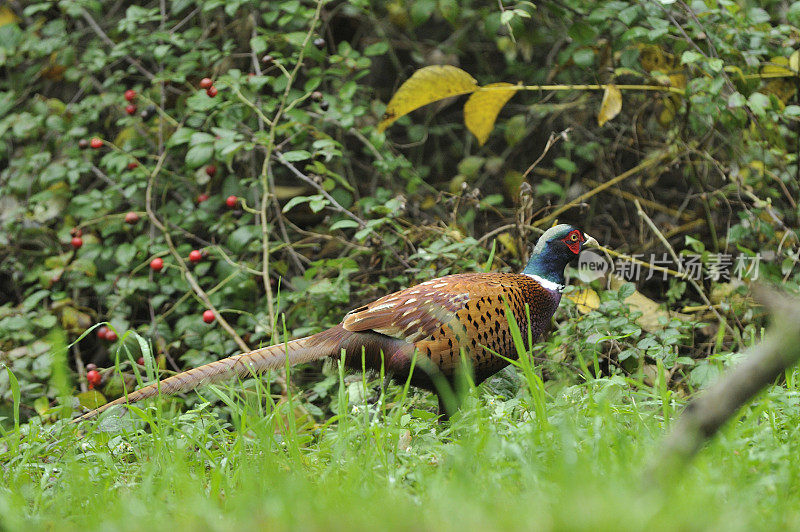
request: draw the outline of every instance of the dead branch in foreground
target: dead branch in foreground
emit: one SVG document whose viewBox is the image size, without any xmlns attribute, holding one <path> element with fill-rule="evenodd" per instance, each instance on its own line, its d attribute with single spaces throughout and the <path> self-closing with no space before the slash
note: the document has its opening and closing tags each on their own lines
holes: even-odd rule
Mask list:
<svg viewBox="0 0 800 532">
<path fill-rule="evenodd" d="M 745 404 L 759 392 L 773 382 L 787 369 L 795 365 L 800 359 L 800 300 L 785 295 L 774 290 L 761 288 L 757 292 L 760 300 L 772 310 L 772 324 L 762 342 L 748 350 L 747 355 L 738 365 L 728 371 L 714 384 L 689 403 L 666 438 L 662 449 L 649 471 L 648 478 L 653 474 L 670 474 L 689 462 L 707 440 Z"/>
</svg>

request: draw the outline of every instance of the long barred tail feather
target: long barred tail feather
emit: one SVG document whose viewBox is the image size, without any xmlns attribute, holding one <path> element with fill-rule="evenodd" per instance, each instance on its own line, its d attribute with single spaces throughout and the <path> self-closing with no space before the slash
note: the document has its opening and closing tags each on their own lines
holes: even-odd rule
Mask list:
<svg viewBox="0 0 800 532">
<path fill-rule="evenodd" d="M 242 378 L 272 370 L 284 368 L 288 361 L 289 366 L 320 359 L 338 354 L 341 340 L 338 327 L 319 334 L 255 350 L 216 361 L 191 369 L 129 393 L 96 409 L 90 411 L 74 419 L 73 423 L 89 419 L 116 405 L 137 402 L 160 394 L 171 395 L 192 390 L 202 385 L 214 383 L 237 376 Z"/>
</svg>

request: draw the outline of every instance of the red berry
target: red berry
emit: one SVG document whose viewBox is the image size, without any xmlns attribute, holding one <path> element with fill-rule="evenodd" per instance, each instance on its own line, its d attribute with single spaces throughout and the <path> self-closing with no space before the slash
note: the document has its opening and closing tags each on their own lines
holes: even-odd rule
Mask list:
<svg viewBox="0 0 800 532">
<path fill-rule="evenodd" d="M 217 170 L 216 166 L 212 164 L 213 165 L 209 165 L 205 168 L 205 172 L 206 172 L 208 176 L 213 177 L 215 174 Z"/>
<path fill-rule="evenodd" d="M 118 337 L 116 333 L 112 330 L 109 329 L 105 336 L 105 340 L 106 340 L 110 342 L 116 341 Z"/>
<path fill-rule="evenodd" d="M 204 89 L 208 89 L 213 86 L 213 80 L 207 77 L 206 78 L 202 78 L 199 84 L 200 88 Z"/>
<path fill-rule="evenodd" d="M 202 260 L 202 253 L 198 250 L 192 250 L 189 254 L 189 259 L 192 263 L 196 263 Z"/>
<path fill-rule="evenodd" d="M 100 149 L 103 145 L 103 141 L 99 138 L 95 137 L 93 138 L 92 138 L 90 142 L 90 146 L 95 149 Z"/>
<path fill-rule="evenodd" d="M 124 95 L 125 101 L 126 99 L 129 103 L 135 99 L 136 95 L 136 91 L 131 89 L 125 91 Z"/>
<path fill-rule="evenodd" d="M 206 201 L 210 198 L 209 197 L 207 194 L 203 193 L 202 193 L 198 195 L 196 200 L 198 204 Z"/>
<path fill-rule="evenodd" d="M 237 196 L 233 195 L 231 195 L 227 197 L 225 201 L 226 205 L 230 208 L 232 208 L 236 207 L 238 200 Z"/>
<path fill-rule="evenodd" d="M 96 333 L 97 337 L 101 339 L 105 339 L 106 336 L 110 329 L 106 326 L 104 325 L 99 328 L 98 328 Z M 88 364 L 87 367 L 88 369 Z"/>
<path fill-rule="evenodd" d="M 144 367 L 145 361 L 143 357 L 139 357 L 137 360 L 137 364 Z"/>
<path fill-rule="evenodd" d="M 79 227 L 75 227 L 70 230 L 70 235 L 73 237 L 81 237 L 83 233 L 82 234 L 82 229 L 79 228 Z"/>
<path fill-rule="evenodd" d="M 210 97 L 214 97 L 216 96 L 218 92 L 216 88 L 217 87 L 211 86 L 206 90 L 206 94 Z"/>
<path fill-rule="evenodd" d="M 83 239 L 77 236 L 71 239 L 71 244 L 73 248 L 77 250 L 78 249 L 83 246 Z"/>
<path fill-rule="evenodd" d="M 205 323 L 211 323 L 215 320 L 215 316 L 213 311 L 209 309 L 203 312 L 202 318 Z"/>
<path fill-rule="evenodd" d="M 93 387 L 99 385 L 102 379 L 100 373 L 96 370 L 89 370 L 86 375 L 87 381 L 89 385 Z"/>
<path fill-rule="evenodd" d="M 164 265 L 164 262 L 162 258 L 158 257 L 155 257 L 150 263 L 150 268 L 156 272 L 161 271 Z"/>
<path fill-rule="evenodd" d="M 132 225 L 138 222 L 140 218 L 138 214 L 132 211 L 125 214 L 125 222 Z"/>
<path fill-rule="evenodd" d="M 125 110 L 128 115 L 132 115 L 136 113 L 137 109 L 136 105 L 130 104 L 125 107 Z"/>
<path fill-rule="evenodd" d="M 139 165 L 139 163 L 135 161 L 131 161 L 133 162 L 128 163 L 127 168 L 128 170 L 132 170 L 138 167 Z"/>
</svg>

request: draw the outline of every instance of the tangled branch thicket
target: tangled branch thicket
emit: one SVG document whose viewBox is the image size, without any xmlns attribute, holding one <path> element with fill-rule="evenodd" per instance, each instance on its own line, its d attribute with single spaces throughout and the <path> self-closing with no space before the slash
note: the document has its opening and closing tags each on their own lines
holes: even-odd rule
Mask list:
<svg viewBox="0 0 800 532">
<path fill-rule="evenodd" d="M 20 382 L 24 416 L 45 412 L 59 394 L 52 380 L 55 348 L 74 341 L 93 324 L 108 321 L 122 339 L 110 342 L 90 334 L 70 347 L 69 368 L 75 390 L 86 389 L 86 365 L 99 366 L 105 395 L 120 394 L 122 380 L 131 381 L 141 349 L 131 330 L 151 340 L 161 368 L 176 370 L 279 339 L 284 327 L 292 337 L 332 325 L 345 310 L 388 291 L 437 275 L 485 268 L 518 269 L 533 238 L 532 227 L 555 218 L 584 227 L 608 247 L 645 261 L 666 252 L 698 254 L 704 273 L 694 288 L 680 276 L 643 275 L 635 293 L 630 285 L 612 289 L 596 280 L 600 303 L 588 309 L 568 304 L 539 357 L 552 365 L 547 374 L 623 373 L 651 384 L 659 373 L 677 393 L 689 392 L 709 382 L 728 360 L 757 339 L 764 313 L 748 297 L 754 275 L 730 279 L 713 275 L 720 255 L 760 256 L 759 279 L 798 291 L 798 151 L 800 10 L 777 0 L 736 5 L 574 0 L 507 5 L 438 2 L 329 2 L 242 0 L 205 2 L 10 2 L 0 9 L 0 354 Z M 375 132 L 385 104 L 399 84 L 418 68 L 432 64 L 456 64 L 485 84 L 501 80 L 533 85 L 663 85 L 680 91 L 622 92 L 622 113 L 600 127 L 596 125 L 602 92 L 577 90 L 517 94 L 504 109 L 486 145 L 480 147 L 461 124 L 460 105 L 433 105 L 400 120 L 385 135 Z M 643 316 L 634 298 L 647 298 L 684 314 Z M 4 413 L 12 407 L 8 375 L 0 374 Z M 212 78 L 217 95 L 197 87 L 203 77 Z M 104 140 L 99 150 L 83 146 L 92 136 Z M 147 267 L 155 256 L 165 259 L 163 271 Z M 570 131 L 546 150 L 552 132 Z M 199 263 L 186 260 L 193 248 L 204 252 Z M 200 320 L 206 309 L 214 310 L 214 326 Z M 80 232 L 83 246 L 73 250 L 69 240 Z M 125 223 L 127 212 L 143 214 L 139 222 Z M 131 103 L 122 96 L 128 89 L 137 92 Z M 322 417 L 328 404 L 316 399 Z"/>
</svg>

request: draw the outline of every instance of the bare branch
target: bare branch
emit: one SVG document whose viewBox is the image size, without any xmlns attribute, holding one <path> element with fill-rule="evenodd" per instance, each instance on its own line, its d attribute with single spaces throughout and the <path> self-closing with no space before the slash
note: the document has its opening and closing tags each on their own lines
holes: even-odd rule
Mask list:
<svg viewBox="0 0 800 532">
<path fill-rule="evenodd" d="M 665 440 L 662 450 L 648 474 L 669 475 L 688 462 L 713 435 L 744 405 L 758 393 L 800 360 L 800 329 L 797 325 L 796 316 L 800 315 L 800 299 L 788 297 L 776 291 L 761 288 L 759 298 L 772 309 L 773 324 L 762 342 L 750 349 L 742 362 L 728 372 L 717 382 L 701 394 L 688 405 Z"/>
</svg>

